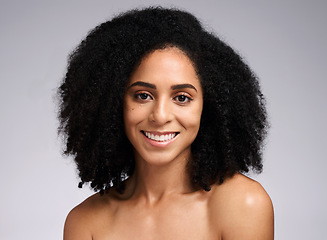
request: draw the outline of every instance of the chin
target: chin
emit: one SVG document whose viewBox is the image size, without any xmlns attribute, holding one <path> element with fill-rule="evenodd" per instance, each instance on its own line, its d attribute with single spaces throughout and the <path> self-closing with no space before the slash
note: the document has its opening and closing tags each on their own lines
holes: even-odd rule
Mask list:
<svg viewBox="0 0 327 240">
<path fill-rule="evenodd" d="M 140 154 L 136 153 L 136 161 L 143 161 L 150 165 L 157 166 L 163 166 L 174 163 L 178 164 L 179 163 L 190 160 L 189 159 L 191 154 L 191 150 L 190 147 L 188 147 L 178 154 L 179 153 L 161 151 L 151 152 L 147 152 L 143 154 L 142 153 Z"/>
</svg>

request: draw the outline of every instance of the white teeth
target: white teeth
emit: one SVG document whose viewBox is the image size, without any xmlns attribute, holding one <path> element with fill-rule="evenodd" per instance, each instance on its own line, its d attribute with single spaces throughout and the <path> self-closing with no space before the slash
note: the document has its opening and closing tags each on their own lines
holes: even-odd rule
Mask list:
<svg viewBox="0 0 327 240">
<path fill-rule="evenodd" d="M 149 133 L 145 131 L 144 132 L 145 136 L 150 139 L 153 140 L 162 142 L 164 141 L 168 141 L 172 139 L 176 136 L 176 133 L 171 134 L 173 133 L 162 135 L 155 135 L 151 133 Z"/>
</svg>

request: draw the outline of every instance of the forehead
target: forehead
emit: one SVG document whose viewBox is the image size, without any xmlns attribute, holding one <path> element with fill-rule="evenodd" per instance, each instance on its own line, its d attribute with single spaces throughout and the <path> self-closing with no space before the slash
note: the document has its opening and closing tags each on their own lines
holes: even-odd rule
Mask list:
<svg viewBox="0 0 327 240">
<path fill-rule="evenodd" d="M 133 82 L 138 81 L 157 82 L 157 84 L 167 84 L 186 83 L 186 82 L 194 84 L 200 87 L 200 82 L 192 61 L 189 58 L 183 51 L 175 47 L 170 47 L 163 49 L 155 50 L 144 57 L 141 62 L 137 69 L 135 70 L 130 79 L 129 84 L 133 84 Z"/>
</svg>

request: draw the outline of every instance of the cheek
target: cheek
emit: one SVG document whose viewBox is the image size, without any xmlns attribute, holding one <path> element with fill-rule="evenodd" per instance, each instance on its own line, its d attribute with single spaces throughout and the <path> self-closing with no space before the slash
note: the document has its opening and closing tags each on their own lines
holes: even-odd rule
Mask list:
<svg viewBox="0 0 327 240">
<path fill-rule="evenodd" d="M 183 111 L 179 111 L 178 116 L 178 120 L 184 127 L 185 128 L 191 130 L 198 130 L 200 125 L 202 110 L 202 105 L 200 105 L 195 108 L 189 109 Z"/>
<path fill-rule="evenodd" d="M 125 131 L 126 131 L 133 128 L 139 123 L 143 121 L 146 116 L 147 111 L 146 108 L 145 108 L 141 106 L 136 106 L 132 104 L 126 104 L 126 105 L 124 108 L 124 119 Z"/>
<path fill-rule="evenodd" d="M 135 122 L 137 122 L 136 116 L 138 115 L 133 113 L 135 109 L 131 108 L 125 108 L 124 111 L 124 125 L 125 133 L 127 137 L 131 142 L 133 138 L 133 137 Z"/>
<path fill-rule="evenodd" d="M 128 126 L 130 123 L 135 122 L 135 117 L 134 110 L 136 109 L 132 108 L 127 108 L 125 109 L 124 110 L 124 118 L 125 126 Z"/>
</svg>

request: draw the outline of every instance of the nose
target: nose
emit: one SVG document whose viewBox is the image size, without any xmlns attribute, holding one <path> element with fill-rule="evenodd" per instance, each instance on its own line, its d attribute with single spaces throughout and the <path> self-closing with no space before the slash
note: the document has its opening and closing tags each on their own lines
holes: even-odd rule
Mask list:
<svg viewBox="0 0 327 240">
<path fill-rule="evenodd" d="M 173 114 L 171 110 L 172 110 L 170 105 L 169 100 L 161 99 L 157 99 L 153 105 L 152 110 L 149 116 L 149 120 L 157 125 L 163 125 L 172 120 L 172 118 Z"/>
</svg>

